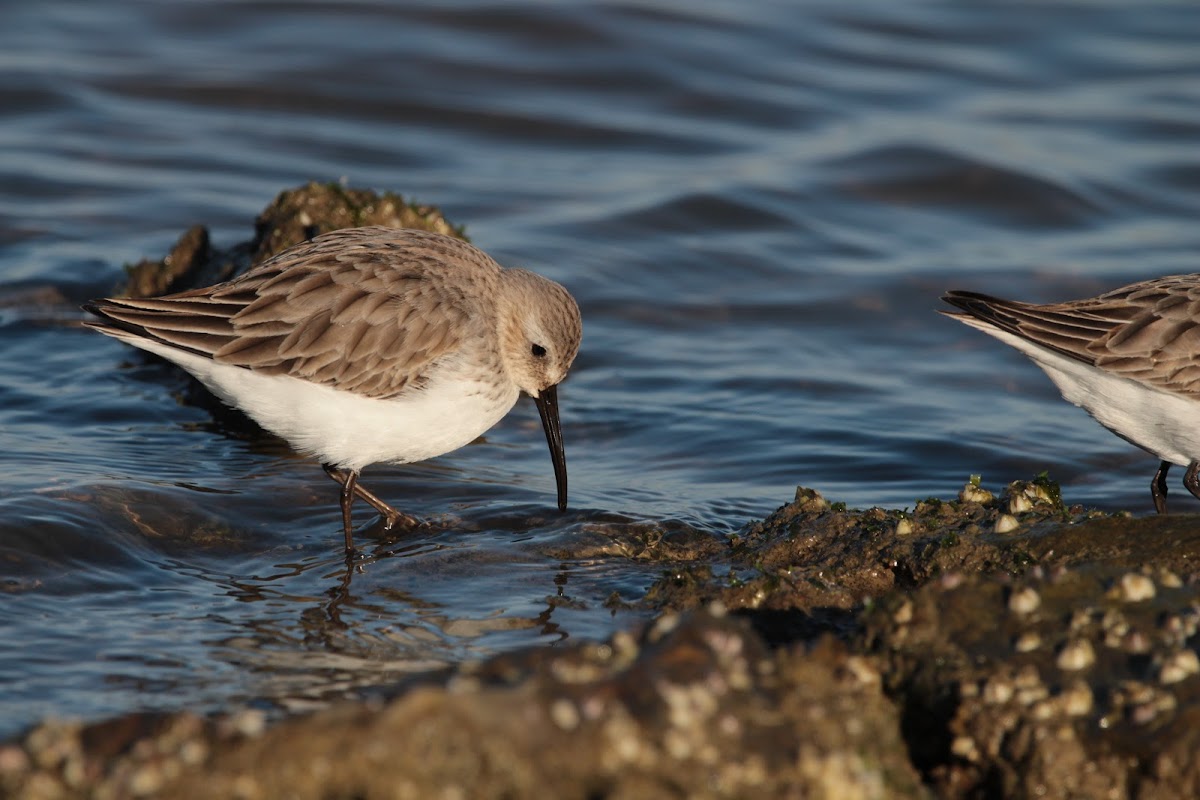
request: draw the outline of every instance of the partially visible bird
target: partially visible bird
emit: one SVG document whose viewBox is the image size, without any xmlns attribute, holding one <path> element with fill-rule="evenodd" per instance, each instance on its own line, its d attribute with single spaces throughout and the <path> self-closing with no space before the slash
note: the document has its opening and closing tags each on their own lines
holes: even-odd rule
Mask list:
<svg viewBox="0 0 1200 800">
<path fill-rule="evenodd" d="M 1010 301 L 968 291 L 951 291 L 942 298 L 963 311 L 943 313 L 997 338 L 1026 354 L 1049 375 L 1067 400 L 1084 409 L 1109 430 L 1161 459 L 1150 488 L 1157 513 L 1166 513 L 1166 477 L 1172 463 L 1187 466 L 1183 486 L 1200 499 L 1200 344 L 1200 274 L 1163 277 L 1122 287 L 1093 298 L 1041 305 Z"/>
</svg>

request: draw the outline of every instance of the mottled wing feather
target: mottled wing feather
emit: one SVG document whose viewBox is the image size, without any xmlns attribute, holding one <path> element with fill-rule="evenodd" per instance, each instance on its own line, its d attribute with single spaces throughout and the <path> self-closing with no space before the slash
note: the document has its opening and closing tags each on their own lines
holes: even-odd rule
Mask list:
<svg viewBox="0 0 1200 800">
<path fill-rule="evenodd" d="M 1003 300 L 970 292 L 950 292 L 945 299 L 972 315 L 1028 340 L 1119 375 L 1175 393 L 1200 398 L 1200 274 L 1166 277 L 1124 287 L 1091 299 L 1055 304 L 1035 305 Z"/>
<path fill-rule="evenodd" d="M 1114 300 L 1135 306 L 1140 311 L 1124 325 L 1115 328 L 1095 344 L 1096 364 L 1109 370 L 1177 394 L 1200 397 L 1200 275 L 1168 277 L 1129 288 L 1136 289 L 1123 300 L 1117 298 L 1123 289 L 1099 299 L 1118 294 Z"/>
<path fill-rule="evenodd" d="M 112 324 L 215 360 L 270 374 L 288 375 L 374 397 L 392 397 L 413 385 L 422 385 L 428 365 L 454 351 L 478 320 L 464 293 L 455 286 L 462 276 L 447 274 L 447 255 L 479 280 L 493 280 L 500 267 L 470 245 L 417 232 L 386 229 L 354 229 L 325 235 L 283 253 L 228 283 L 159 298 L 105 300 L 93 309 Z"/>
</svg>

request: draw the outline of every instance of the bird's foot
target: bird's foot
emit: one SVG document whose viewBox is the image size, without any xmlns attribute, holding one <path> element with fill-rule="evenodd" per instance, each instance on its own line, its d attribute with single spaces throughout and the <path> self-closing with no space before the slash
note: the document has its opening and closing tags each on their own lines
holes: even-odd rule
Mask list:
<svg viewBox="0 0 1200 800">
<path fill-rule="evenodd" d="M 404 530 L 414 529 L 424 524 L 422 520 L 391 508 L 388 512 L 380 512 L 384 522 L 383 529 L 390 532 L 397 529 Z"/>
</svg>

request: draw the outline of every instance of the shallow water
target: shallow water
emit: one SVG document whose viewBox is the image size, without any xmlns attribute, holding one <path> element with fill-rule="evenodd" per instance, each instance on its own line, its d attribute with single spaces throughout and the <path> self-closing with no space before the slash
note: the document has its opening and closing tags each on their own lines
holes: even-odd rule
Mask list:
<svg viewBox="0 0 1200 800">
<path fill-rule="evenodd" d="M 602 636 L 639 614 L 604 602 L 635 597 L 667 567 L 605 552 L 605 536 L 659 520 L 720 535 L 772 511 L 802 483 L 855 506 L 911 506 L 918 497 L 953 495 L 971 472 L 995 486 L 1048 469 L 1070 501 L 1147 513 L 1153 461 L 1060 401 L 1050 381 L 1018 354 L 933 312 L 944 288 L 968 288 L 1039 301 L 1085 296 L 1140 278 L 1195 270 L 1200 240 L 1200 9 L 1186 4 L 1046 3 L 1028 6 L 810 2 L 455 3 L 49 2 L 9 7 L 0 36 L 0 414 L 4 465 L 0 496 L 0 735 L 47 715 L 99 716 L 137 709 L 297 708 L 423 669 L 529 644 Z M 252 218 L 277 192 L 312 179 L 392 191 L 438 205 L 501 263 L 527 265 L 566 284 L 582 304 L 585 346 L 561 398 L 571 480 L 571 511 L 560 518 L 536 413 L 526 401 L 481 442 L 425 465 L 368 470 L 367 484 L 405 510 L 440 522 L 438 532 L 399 540 L 361 522 L 373 559 L 346 587 L 334 487 L 316 466 L 272 442 L 241 439 L 176 398 L 185 382 L 169 369 L 78 327 L 77 303 L 119 284 L 124 263 L 162 256 L 187 225 L 206 223 L 224 247 L 250 237 Z M 595 558 L 564 557 L 581 536 L 596 540 Z"/>
</svg>

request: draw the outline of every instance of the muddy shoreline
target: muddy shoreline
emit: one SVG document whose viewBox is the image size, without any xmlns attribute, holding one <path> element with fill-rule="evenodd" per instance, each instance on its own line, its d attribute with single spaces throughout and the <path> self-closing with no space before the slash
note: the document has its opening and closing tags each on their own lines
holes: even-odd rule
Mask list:
<svg viewBox="0 0 1200 800">
<path fill-rule="evenodd" d="M 272 722 L 253 710 L 217 717 L 135 714 L 86 726 L 49 720 L 0 747 L 0 795 L 37 798 L 68 797 L 729 797 L 1200 797 L 1200 658 L 1200 518 L 1188 515 L 1136 518 L 1065 505 L 1054 483 L 1043 477 L 996 487 L 967 482 L 956 498 L 915 500 L 910 509 L 849 509 L 803 487 L 773 514 L 728 538 L 668 525 L 605 535 L 602 524 L 560 557 L 601 557 L 662 564 L 662 576 L 642 597 L 618 599 L 655 614 L 654 621 L 601 642 L 521 650 L 381 688 L 378 698 Z M 281 195 L 259 218 L 254 241 L 216 252 L 202 227 L 189 231 L 167 258 L 131 268 L 129 292 L 152 294 L 210 282 L 319 231 L 359 224 L 417 225 L 461 235 L 432 208 L 411 206 L 398 197 L 313 184 Z"/>
</svg>

